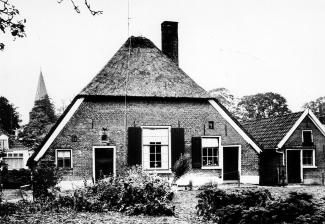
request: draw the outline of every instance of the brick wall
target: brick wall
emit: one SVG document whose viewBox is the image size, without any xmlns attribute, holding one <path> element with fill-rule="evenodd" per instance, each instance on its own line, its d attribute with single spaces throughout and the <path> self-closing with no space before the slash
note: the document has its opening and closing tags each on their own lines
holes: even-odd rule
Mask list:
<svg viewBox="0 0 325 224">
<path fill-rule="evenodd" d="M 127 114 L 127 127 L 133 126 L 152 125 L 169 125 L 173 127 L 181 127 L 185 129 L 185 152 L 189 157 L 191 154 L 191 137 L 196 136 L 210 135 L 221 136 L 221 145 L 241 145 L 242 153 L 241 159 L 242 165 L 242 175 L 258 175 L 258 154 L 218 113 L 207 101 L 170 100 L 136 99 L 128 99 Z M 92 147 L 103 145 L 100 140 L 102 128 L 107 128 L 109 136 L 116 148 L 117 162 L 116 167 L 117 171 L 124 167 L 127 161 L 127 148 L 125 145 L 125 111 L 124 100 L 111 99 L 108 101 L 84 101 L 76 113 L 70 120 L 47 151 L 43 159 L 54 161 L 54 153 L 55 149 L 62 149 L 66 148 L 73 149 L 73 169 L 69 171 L 68 179 L 73 180 L 73 179 L 88 178 L 92 176 Z M 215 121 L 214 130 L 208 129 L 208 121 Z M 77 135 L 77 142 L 71 142 L 71 135 Z"/>
<path fill-rule="evenodd" d="M 305 168 L 303 169 L 303 173 L 304 183 L 317 183 L 321 184 L 322 182 L 322 174 L 325 170 L 325 138 L 323 135 L 314 124 L 310 119 L 309 117 L 306 117 L 294 132 L 290 138 L 289 138 L 284 147 L 288 149 L 298 147 L 302 145 L 302 130 L 312 130 L 313 139 L 314 145 L 316 149 L 315 153 L 315 164 L 318 168 Z M 309 147 L 304 147 L 307 148 Z M 286 160 L 285 163 L 286 165 Z"/>
</svg>

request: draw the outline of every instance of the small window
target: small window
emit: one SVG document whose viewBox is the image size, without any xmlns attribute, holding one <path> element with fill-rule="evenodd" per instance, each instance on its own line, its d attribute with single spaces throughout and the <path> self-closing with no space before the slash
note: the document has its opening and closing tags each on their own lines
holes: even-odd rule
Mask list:
<svg viewBox="0 0 325 224">
<path fill-rule="evenodd" d="M 16 153 L 12 154 L 15 156 L 13 157 L 18 157 L 18 154 Z"/>
<path fill-rule="evenodd" d="M 302 141 L 303 145 L 310 146 L 308 145 L 313 145 L 312 131 L 310 130 L 303 130 L 302 133 L 302 139 L 303 137 Z"/>
<path fill-rule="evenodd" d="M 314 150 L 303 150 L 303 166 L 312 166 L 316 165 L 314 163 Z"/>
<path fill-rule="evenodd" d="M 219 138 L 215 137 L 209 137 L 207 138 L 203 137 L 202 140 L 202 167 L 215 167 L 219 166 Z"/>
<path fill-rule="evenodd" d="M 73 142 L 77 142 L 77 136 L 76 135 L 72 135 L 71 138 L 72 143 Z"/>
<path fill-rule="evenodd" d="M 8 153 L 7 156 L 8 157 L 12 157 L 12 153 Z"/>
<path fill-rule="evenodd" d="M 71 150 L 57 150 L 57 167 L 60 168 L 71 168 Z"/>
<path fill-rule="evenodd" d="M 21 153 L 20 152 L 18 156 L 20 157 L 23 157 L 23 154 Z"/>
<path fill-rule="evenodd" d="M 209 129 L 214 129 L 214 121 L 209 121 L 208 123 Z"/>
</svg>

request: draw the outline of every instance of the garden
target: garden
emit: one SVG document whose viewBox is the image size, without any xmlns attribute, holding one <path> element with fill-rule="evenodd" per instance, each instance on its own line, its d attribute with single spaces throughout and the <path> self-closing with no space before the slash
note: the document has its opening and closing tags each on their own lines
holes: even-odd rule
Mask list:
<svg viewBox="0 0 325 224">
<path fill-rule="evenodd" d="M 6 195 L 1 195 L 0 208 L 0 223 L 7 223 L 208 223 L 231 224 L 264 224 L 287 223 L 297 224 L 308 223 L 314 224 L 325 223 L 325 186 L 301 186 L 273 187 L 224 185 L 207 185 L 194 190 L 181 190 L 176 188 L 165 178 L 143 172 L 141 167 L 133 167 L 116 176 L 102 180 L 95 184 L 89 185 L 85 182 L 84 187 L 73 191 L 61 192 L 53 186 L 60 180 L 56 172 L 48 166 L 36 171 L 33 180 L 36 184 L 34 190 L 34 200 L 20 200 L 16 202 L 7 201 Z M 179 177 L 183 172 L 175 172 L 174 176 Z"/>
</svg>

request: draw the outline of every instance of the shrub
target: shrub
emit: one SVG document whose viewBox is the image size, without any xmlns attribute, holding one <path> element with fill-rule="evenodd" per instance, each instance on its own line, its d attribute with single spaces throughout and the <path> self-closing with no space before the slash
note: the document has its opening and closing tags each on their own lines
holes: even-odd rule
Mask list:
<svg viewBox="0 0 325 224">
<path fill-rule="evenodd" d="M 174 182 L 189 171 L 190 169 L 190 162 L 188 158 L 187 158 L 183 155 L 181 155 L 177 161 L 175 163 L 173 167 L 174 178 Z"/>
<path fill-rule="evenodd" d="M 53 198 L 54 196 L 52 192 L 49 190 L 53 190 L 55 185 L 59 182 L 60 178 L 58 171 L 55 167 L 53 163 L 45 163 L 47 164 L 42 163 L 41 165 L 34 170 L 32 184 L 33 182 L 33 193 L 35 198 L 46 198 L 48 197 Z"/>
<path fill-rule="evenodd" d="M 8 170 L 6 166 L 1 172 L 2 178 L 3 187 L 6 189 L 17 189 L 21 186 L 31 184 L 31 171 L 27 169 L 13 170 Z"/>
<path fill-rule="evenodd" d="M 283 199 L 274 200 L 268 190 L 257 189 L 241 190 L 233 192 L 228 192 L 218 189 L 214 189 L 207 189 L 198 195 L 199 199 L 198 205 L 196 206 L 198 215 L 207 220 L 211 220 L 218 223 L 222 223 L 233 224 L 237 223 L 242 224 L 261 224 L 288 223 L 300 224 L 305 223 L 321 223 L 325 222 L 325 211 L 321 210 L 314 201 L 312 195 L 304 193 L 291 192 L 287 198 Z"/>
</svg>

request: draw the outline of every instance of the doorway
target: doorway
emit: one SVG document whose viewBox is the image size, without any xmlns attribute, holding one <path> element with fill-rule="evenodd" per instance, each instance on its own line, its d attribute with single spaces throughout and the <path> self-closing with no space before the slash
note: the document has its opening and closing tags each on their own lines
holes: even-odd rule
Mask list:
<svg viewBox="0 0 325 224">
<path fill-rule="evenodd" d="M 115 174 L 115 147 L 99 146 L 101 147 L 93 147 L 93 177 L 95 181 L 106 178 L 107 177 Z"/>
<path fill-rule="evenodd" d="M 299 150 L 287 150 L 287 173 L 288 183 L 301 183 L 301 151 Z"/>
<path fill-rule="evenodd" d="M 238 180 L 239 178 L 239 147 L 237 146 L 223 146 L 223 180 Z"/>
</svg>

